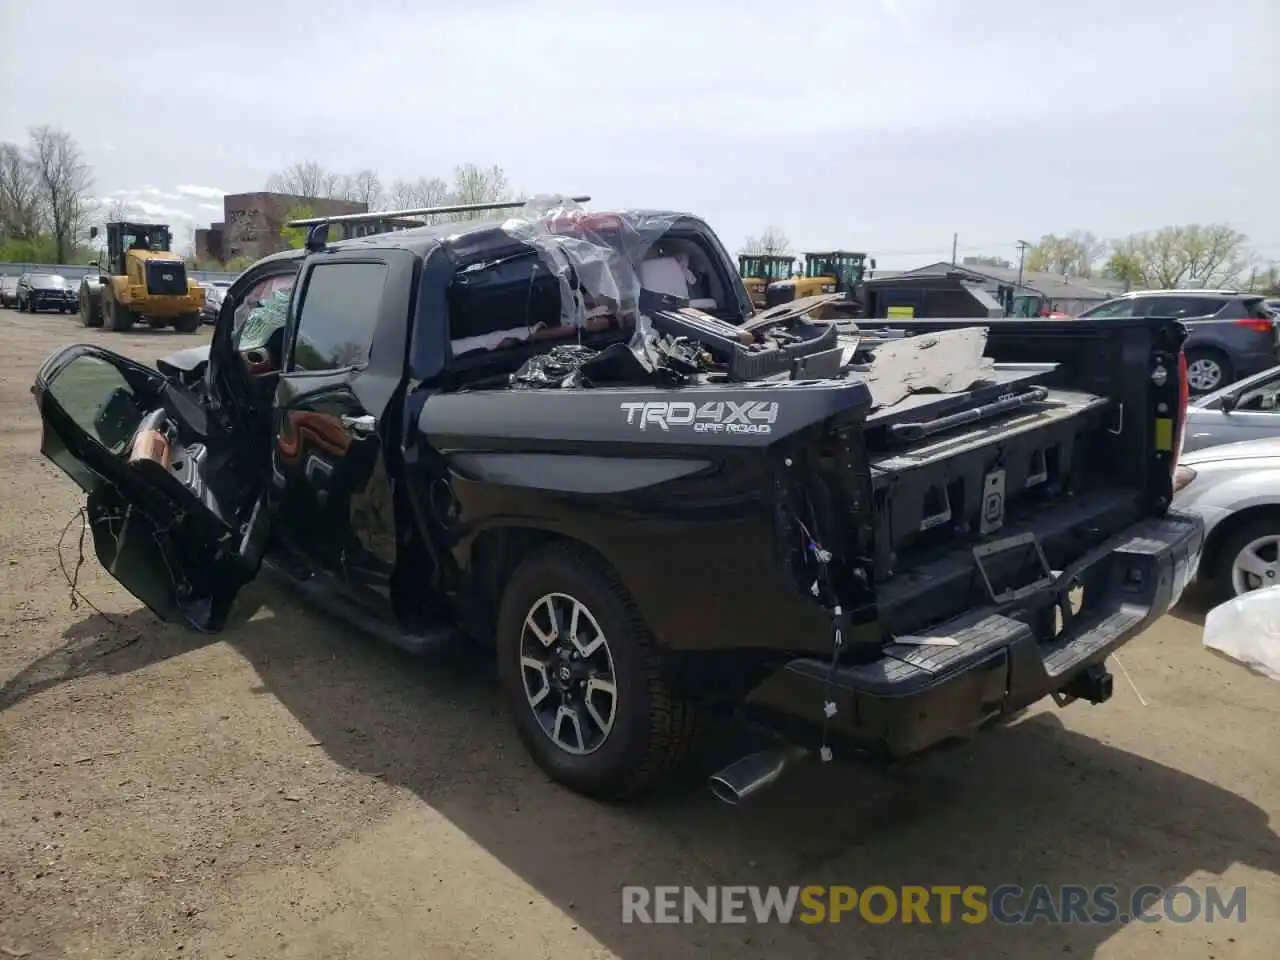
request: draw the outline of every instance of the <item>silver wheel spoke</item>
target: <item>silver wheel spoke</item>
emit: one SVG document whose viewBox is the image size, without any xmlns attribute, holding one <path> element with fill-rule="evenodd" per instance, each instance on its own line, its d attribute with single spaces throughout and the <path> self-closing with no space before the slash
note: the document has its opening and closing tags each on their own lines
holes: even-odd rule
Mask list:
<svg viewBox="0 0 1280 960">
<path fill-rule="evenodd" d="M 1264 560 L 1252 549 L 1246 549 L 1238 555 L 1236 563 L 1239 568 L 1258 577 L 1265 577 L 1271 568 L 1271 564 Z"/>
<path fill-rule="evenodd" d="M 536 691 L 531 691 L 526 678 L 526 688 L 530 705 L 535 708 L 551 693 L 551 685 L 547 673 L 546 664 L 532 657 L 522 655 L 521 662 L 522 668 L 527 671 L 533 671 L 541 679 L 541 687 Z"/>
<path fill-rule="evenodd" d="M 554 609 L 550 605 L 548 600 L 548 606 L 552 628 L 550 633 L 543 631 L 536 621 L 537 607 L 530 612 L 525 621 L 525 626 L 531 630 L 544 647 L 550 646 L 555 641 L 557 633 Z"/>
<path fill-rule="evenodd" d="M 616 689 L 613 683 L 596 677 L 587 680 L 584 699 L 585 708 L 599 729 L 601 733 L 607 735 L 611 729 L 614 717 L 616 698 Z M 608 708 L 606 714 L 602 715 L 596 704 L 596 694 L 607 696 L 608 700 Z"/>
<path fill-rule="evenodd" d="M 576 712 L 562 705 L 556 715 L 553 739 L 570 748 L 575 752 L 585 752 L 586 745 L 580 722 Z M 563 731 L 567 728 L 571 728 L 576 739 L 574 743 L 570 744 L 564 738 Z"/>
</svg>

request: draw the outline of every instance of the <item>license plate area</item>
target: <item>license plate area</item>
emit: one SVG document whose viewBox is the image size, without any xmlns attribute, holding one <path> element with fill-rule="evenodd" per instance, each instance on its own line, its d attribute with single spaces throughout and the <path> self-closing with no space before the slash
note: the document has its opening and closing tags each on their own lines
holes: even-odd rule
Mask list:
<svg viewBox="0 0 1280 960">
<path fill-rule="evenodd" d="M 1055 577 L 1036 535 L 1028 532 L 979 545 L 973 548 L 975 563 L 992 603 L 998 604 L 1016 600 L 1052 585 Z"/>
</svg>

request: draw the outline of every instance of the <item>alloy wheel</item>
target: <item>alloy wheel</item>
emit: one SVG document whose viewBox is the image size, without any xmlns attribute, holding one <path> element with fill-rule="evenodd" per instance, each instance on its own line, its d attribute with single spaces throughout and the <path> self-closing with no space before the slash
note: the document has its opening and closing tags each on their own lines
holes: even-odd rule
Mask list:
<svg viewBox="0 0 1280 960">
<path fill-rule="evenodd" d="M 1223 378 L 1223 370 L 1221 364 L 1215 360 L 1205 357 L 1200 357 L 1191 362 L 1187 367 L 1188 384 L 1194 390 L 1201 393 L 1211 392 L 1221 385 Z"/>
<path fill-rule="evenodd" d="M 1231 573 L 1233 591 L 1237 596 L 1255 590 L 1271 586 L 1280 585 L 1280 534 L 1270 534 L 1258 538 L 1245 545 L 1237 554 L 1233 561 Z"/>
<path fill-rule="evenodd" d="M 617 707 L 617 691 L 613 659 L 604 631 L 585 604 L 568 594 L 550 593 L 533 603 L 523 622 L 520 640 L 520 666 L 527 702 L 544 733 L 558 748 L 574 756 L 593 753 L 606 741 L 614 725 Z"/>
</svg>

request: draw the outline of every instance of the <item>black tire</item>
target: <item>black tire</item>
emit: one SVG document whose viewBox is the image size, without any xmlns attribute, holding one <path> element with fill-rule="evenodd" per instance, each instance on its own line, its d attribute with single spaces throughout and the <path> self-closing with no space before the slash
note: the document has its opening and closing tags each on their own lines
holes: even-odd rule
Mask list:
<svg viewBox="0 0 1280 960">
<path fill-rule="evenodd" d="M 99 328 L 103 326 L 103 318 L 100 300 L 96 305 L 87 285 L 82 285 L 79 297 L 79 307 L 78 314 L 81 325 L 87 328 Z"/>
<path fill-rule="evenodd" d="M 1280 515 L 1269 513 L 1249 520 L 1227 536 L 1219 546 L 1212 571 L 1212 601 L 1216 605 L 1230 601 L 1237 595 L 1234 583 L 1233 570 L 1237 556 L 1253 542 L 1270 537 L 1280 538 Z M 1263 578 L 1254 589 L 1280 584 L 1280 570 L 1275 570 L 1274 576 Z M 1276 560 L 1280 560 L 1279 552 Z"/>
<path fill-rule="evenodd" d="M 1187 352 L 1186 359 L 1189 377 L 1200 381 L 1199 387 L 1189 381 L 1189 390 L 1192 395 L 1201 395 L 1212 392 L 1235 381 L 1231 359 L 1223 352 L 1212 348 L 1197 348 Z M 1211 368 L 1217 368 L 1218 378 L 1210 384 L 1199 380 Z"/>
<path fill-rule="evenodd" d="M 115 332 L 127 332 L 132 329 L 137 319 L 137 315 L 132 311 L 118 303 L 110 292 L 104 290 L 103 297 L 103 328 Z"/>
<path fill-rule="evenodd" d="M 173 328 L 176 332 L 189 334 L 197 332 L 200 328 L 201 318 L 199 313 L 189 313 L 175 318 L 172 323 Z"/>
<path fill-rule="evenodd" d="M 542 770 L 554 780 L 582 794 L 603 800 L 625 800 L 656 786 L 690 756 L 698 736 L 699 714 L 691 705 L 676 698 L 662 674 L 655 641 L 616 573 L 588 550 L 572 545 L 554 544 L 525 559 L 510 578 L 502 595 L 496 629 L 498 669 L 504 697 L 522 742 Z M 600 626 L 612 666 L 616 693 L 612 728 L 593 752 L 575 754 L 557 745 L 543 728 L 526 693 L 521 645 L 525 637 L 525 621 L 541 599 L 555 593 L 578 600 Z"/>
</svg>

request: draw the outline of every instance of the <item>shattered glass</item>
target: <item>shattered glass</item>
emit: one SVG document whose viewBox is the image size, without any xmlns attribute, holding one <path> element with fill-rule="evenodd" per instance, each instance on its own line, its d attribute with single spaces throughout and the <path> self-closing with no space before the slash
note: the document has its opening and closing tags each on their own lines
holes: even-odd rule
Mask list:
<svg viewBox="0 0 1280 960">
<path fill-rule="evenodd" d="M 285 325 L 292 291 L 292 287 L 284 289 L 277 290 L 251 310 L 247 315 L 238 330 L 233 331 L 233 338 L 239 351 L 264 347 L 274 332 Z"/>
</svg>

